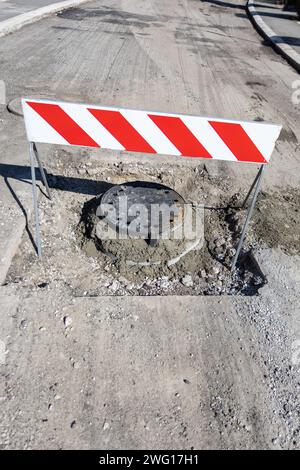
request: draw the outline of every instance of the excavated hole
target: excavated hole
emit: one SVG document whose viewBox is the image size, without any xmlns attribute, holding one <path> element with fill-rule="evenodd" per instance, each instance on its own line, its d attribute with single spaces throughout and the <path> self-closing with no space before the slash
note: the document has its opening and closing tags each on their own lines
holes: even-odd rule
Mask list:
<svg viewBox="0 0 300 470">
<path fill-rule="evenodd" d="M 57 284 L 65 286 L 75 296 L 126 295 L 255 295 L 266 281 L 252 253 L 257 248 L 279 248 L 290 254 L 299 254 L 298 232 L 300 195 L 296 190 L 286 190 L 284 196 L 279 191 L 271 194 L 261 193 L 244 248 L 244 255 L 240 260 L 236 272 L 232 274 L 229 269 L 246 211 L 237 209 L 248 189 L 246 183 L 234 198 L 234 192 L 239 190 L 238 184 L 234 186 L 231 178 L 211 176 L 202 165 L 195 167 L 175 164 L 160 163 L 159 169 L 151 163 L 121 162 L 106 162 L 101 164 L 83 151 L 81 158 L 63 150 L 58 150 L 47 159 L 47 167 L 50 185 L 53 196 L 52 202 L 41 195 L 39 200 L 43 254 L 43 262 L 38 261 L 27 231 L 25 232 L 20 248 L 12 263 L 6 281 L 40 290 L 40 285 L 48 289 Z M 126 264 L 125 249 L 119 243 L 117 259 L 104 253 L 102 244 L 95 237 L 96 212 L 100 196 L 111 186 L 137 180 L 159 182 L 181 194 L 186 201 L 217 208 L 204 210 L 204 244 L 202 250 L 194 250 L 187 254 L 174 265 L 168 266 L 166 262 L 170 257 L 167 246 L 160 246 L 162 264 L 139 266 Z M 142 251 L 146 249 L 155 254 L 157 247 L 149 247 L 143 240 Z M 130 252 L 136 253 L 136 249 L 128 240 Z M 30 229 L 34 228 L 34 221 L 30 220 Z"/>
<path fill-rule="evenodd" d="M 101 195 L 85 202 L 77 230 L 77 240 L 83 250 L 87 255 L 99 260 L 104 257 L 109 258 L 110 272 L 114 274 L 115 279 L 126 279 L 130 280 L 130 285 L 142 286 L 142 294 L 147 295 L 158 293 L 166 294 L 171 293 L 177 294 L 188 293 L 198 295 L 213 295 L 230 294 L 255 295 L 261 287 L 265 284 L 266 280 L 250 250 L 242 255 L 234 273 L 229 271 L 241 228 L 239 212 L 232 207 L 233 200 L 225 209 L 215 209 L 205 210 L 205 237 L 203 247 L 199 249 L 195 248 L 188 252 L 173 265 L 169 265 L 169 261 L 178 258 L 178 254 L 183 251 L 182 246 L 182 241 L 163 240 L 156 246 L 149 246 L 144 239 L 134 240 L 125 240 L 101 241 L 96 234 L 96 228 L 99 218 L 96 214 L 97 209 L 101 201 Z"/>
</svg>

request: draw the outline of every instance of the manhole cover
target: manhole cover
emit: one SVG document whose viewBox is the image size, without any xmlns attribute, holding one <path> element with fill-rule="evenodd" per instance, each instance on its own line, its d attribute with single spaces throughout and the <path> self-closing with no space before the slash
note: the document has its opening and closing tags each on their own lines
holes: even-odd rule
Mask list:
<svg viewBox="0 0 300 470">
<path fill-rule="evenodd" d="M 82 232 L 87 239 L 84 248 L 89 255 L 97 256 L 98 251 L 108 255 L 121 272 L 134 269 L 147 268 L 149 276 L 156 275 L 164 269 L 169 270 L 191 251 L 201 249 L 204 240 L 203 235 L 202 209 L 200 215 L 197 207 L 186 203 L 182 196 L 170 188 L 161 184 L 141 181 L 137 181 L 113 186 L 101 196 L 94 198 L 91 205 L 85 209 L 84 228 Z M 191 230 L 186 230 L 187 226 Z"/>
<path fill-rule="evenodd" d="M 23 112 L 21 102 L 21 98 L 14 98 L 7 104 L 7 108 L 9 112 L 16 115 L 17 116 L 23 117 Z"/>
<path fill-rule="evenodd" d="M 185 201 L 177 192 L 161 184 L 146 182 L 133 182 L 111 187 L 102 197 L 98 213 L 102 217 L 104 217 L 109 226 L 117 232 L 122 235 L 126 234 L 131 237 L 147 239 L 152 241 L 166 233 L 174 232 L 177 228 L 181 227 L 183 220 L 183 214 Z"/>
</svg>

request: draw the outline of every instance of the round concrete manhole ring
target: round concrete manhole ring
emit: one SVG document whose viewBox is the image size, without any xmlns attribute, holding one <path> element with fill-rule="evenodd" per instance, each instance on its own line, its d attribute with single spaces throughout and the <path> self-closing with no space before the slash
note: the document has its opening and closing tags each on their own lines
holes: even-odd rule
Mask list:
<svg viewBox="0 0 300 470">
<path fill-rule="evenodd" d="M 148 268 L 152 266 L 155 271 L 160 266 L 164 269 L 176 264 L 191 251 L 197 248 L 201 241 L 201 237 L 196 230 L 191 240 L 187 238 L 184 230 L 186 203 L 183 197 L 169 187 L 157 183 L 140 181 L 136 181 L 111 187 L 100 199 L 100 203 L 96 211 L 91 233 L 96 247 L 111 258 L 121 271 L 126 266 L 127 268 L 142 267 Z M 141 217 L 143 210 L 145 215 Z M 149 269 L 147 273 L 151 276 Z"/>
<path fill-rule="evenodd" d="M 23 112 L 21 102 L 21 98 L 14 98 L 7 104 L 7 108 L 9 112 L 17 116 L 23 117 Z"/>
<path fill-rule="evenodd" d="M 170 188 L 161 184 L 155 183 L 137 181 L 111 187 L 102 197 L 98 213 L 99 217 L 104 217 L 109 226 L 118 233 L 124 235 L 135 238 L 139 238 L 147 240 L 151 243 L 157 238 L 161 238 L 163 234 L 177 229 L 182 226 L 184 207 L 185 202 L 182 196 Z M 135 223 L 138 216 L 139 222 Z"/>
<path fill-rule="evenodd" d="M 7 110 L 11 113 L 17 116 L 22 117 L 23 117 L 23 112 L 22 108 L 21 99 L 24 97 L 16 97 L 9 101 L 7 105 Z M 48 92 L 46 95 L 39 95 L 35 93 L 31 94 L 30 95 L 30 99 L 37 100 L 48 100 L 57 101 L 59 98 L 52 94 Z M 78 98 L 76 96 L 72 97 L 71 95 L 66 96 L 66 95 L 60 100 L 63 101 L 78 102 Z"/>
</svg>

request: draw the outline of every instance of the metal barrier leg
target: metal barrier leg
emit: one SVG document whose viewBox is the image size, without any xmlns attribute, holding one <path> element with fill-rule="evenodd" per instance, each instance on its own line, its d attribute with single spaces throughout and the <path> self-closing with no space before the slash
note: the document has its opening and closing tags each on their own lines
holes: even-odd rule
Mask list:
<svg viewBox="0 0 300 470">
<path fill-rule="evenodd" d="M 241 208 L 244 208 L 253 190 L 262 171 L 262 169 L 264 165 L 261 165 L 261 166 L 250 188 L 245 199 L 244 200 L 242 205 Z"/>
<path fill-rule="evenodd" d="M 39 215 L 37 197 L 37 190 L 36 181 L 35 168 L 34 157 L 33 144 L 31 141 L 29 144 L 29 150 L 31 169 L 32 187 L 35 216 L 36 236 L 36 246 L 38 255 L 41 260 L 42 255 L 41 244 L 40 230 Z"/>
<path fill-rule="evenodd" d="M 240 239 L 237 249 L 237 250 L 232 263 L 231 270 L 233 270 L 234 269 L 240 253 L 247 231 L 253 210 L 255 206 L 256 201 L 260 188 L 265 165 L 261 165 L 261 167 L 255 180 L 255 182 L 249 193 L 250 194 L 255 184 L 257 184 L 256 185 L 253 197 L 250 206 L 249 206 L 246 218 Z"/>
<path fill-rule="evenodd" d="M 51 200 L 51 195 L 45 172 L 41 164 L 41 161 L 40 161 L 38 152 L 36 146 L 36 144 L 34 143 L 29 144 L 31 145 L 32 144 L 32 148 L 38 164 L 43 182 L 44 186 L 45 186 L 48 198 Z"/>
</svg>

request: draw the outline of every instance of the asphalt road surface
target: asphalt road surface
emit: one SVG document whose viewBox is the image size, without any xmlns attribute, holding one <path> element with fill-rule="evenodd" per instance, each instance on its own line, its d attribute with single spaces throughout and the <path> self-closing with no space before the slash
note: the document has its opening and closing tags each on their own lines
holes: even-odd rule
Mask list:
<svg viewBox="0 0 300 470">
<path fill-rule="evenodd" d="M 300 448 L 299 357 L 299 257 L 277 247 L 263 250 L 259 258 L 270 281 L 256 297 L 178 297 L 77 299 L 62 285 L 53 284 L 45 288 L 30 285 L 30 279 L 23 279 L 0 287 L 1 302 L 2 348 L 6 352 L 2 359 L 0 391 L 0 434 L 2 448 Z M 246 14 L 243 1 L 153 0 L 107 0 L 93 2 L 48 18 L 1 39 L 0 46 L 0 77 L 6 84 L 8 100 L 27 95 L 50 97 L 124 107 L 250 120 L 262 120 L 283 124 L 284 128 L 265 179 L 264 189 L 270 191 L 299 190 L 300 107 L 292 102 L 293 84 L 300 76 L 266 44 L 253 28 Z M 1 110 L 1 167 L 3 175 L 10 164 L 22 166 L 27 160 L 25 135 L 21 118 Z M 233 184 L 245 189 L 248 177 L 255 174 L 256 166 L 221 164 L 211 164 L 212 174 L 233 176 Z M 8 234 L 12 231 L 14 216 L 25 217 L 6 187 L 0 209 L 2 220 L 9 221 Z M 30 193 L 30 186 L 10 178 L 10 184 L 23 203 Z M 151 157 L 130 156 L 124 158 L 150 162 Z M 46 148 L 44 156 L 51 155 Z"/>
<path fill-rule="evenodd" d="M 49 5 L 53 3 L 56 3 L 60 0 L 4 0 L 0 0 L 0 22 L 5 20 L 24 13 Z"/>
</svg>

